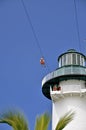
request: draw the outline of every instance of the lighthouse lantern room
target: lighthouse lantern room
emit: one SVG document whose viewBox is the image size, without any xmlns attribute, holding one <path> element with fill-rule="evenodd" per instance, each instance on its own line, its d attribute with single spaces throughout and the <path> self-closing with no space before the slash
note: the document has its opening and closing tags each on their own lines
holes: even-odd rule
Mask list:
<svg viewBox="0 0 86 130">
<path fill-rule="evenodd" d="M 47 98 L 52 100 L 52 130 L 55 130 L 56 125 L 58 121 L 64 114 L 70 110 L 72 110 L 76 112 L 74 120 L 65 127 L 64 130 L 77 130 L 86 130 L 86 122 L 85 124 L 86 118 L 86 65 L 85 67 L 86 57 L 81 53 L 80 53 L 73 49 L 71 49 L 66 52 L 60 55 L 58 58 L 59 67 L 54 71 L 48 74 L 43 78 L 42 83 L 42 91 L 43 93 Z"/>
</svg>

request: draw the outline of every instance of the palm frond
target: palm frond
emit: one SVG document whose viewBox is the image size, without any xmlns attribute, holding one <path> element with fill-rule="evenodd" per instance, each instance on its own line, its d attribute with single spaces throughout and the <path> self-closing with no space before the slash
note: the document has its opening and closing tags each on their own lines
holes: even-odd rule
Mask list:
<svg viewBox="0 0 86 130">
<path fill-rule="evenodd" d="M 5 123 L 13 127 L 14 130 L 29 130 L 27 121 L 24 116 L 23 113 L 18 111 L 12 110 L 13 111 L 8 111 L 0 114 L 0 123 Z"/>
<path fill-rule="evenodd" d="M 60 119 L 57 125 L 55 130 L 61 130 L 68 124 L 73 120 L 75 113 L 75 112 L 70 111 L 68 112 L 62 117 Z"/>
<path fill-rule="evenodd" d="M 35 130 L 47 130 L 49 125 L 50 119 L 50 117 L 48 113 L 46 113 L 42 114 L 42 115 L 37 117 L 36 120 L 35 126 Z"/>
</svg>

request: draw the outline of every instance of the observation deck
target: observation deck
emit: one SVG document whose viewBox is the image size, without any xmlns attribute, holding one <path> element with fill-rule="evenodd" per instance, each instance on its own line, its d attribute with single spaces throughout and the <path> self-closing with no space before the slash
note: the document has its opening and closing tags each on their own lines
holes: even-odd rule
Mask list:
<svg viewBox="0 0 86 130">
<path fill-rule="evenodd" d="M 85 60 L 86 60 L 84 55 L 81 53 L 74 51 L 76 50 L 70 49 L 72 50 L 69 50 L 65 53 L 60 55 L 58 59 L 59 64 L 59 68 L 52 72 L 48 74 L 43 78 L 42 83 L 42 91 L 45 96 L 50 99 L 51 99 L 51 98 L 50 87 L 51 87 L 52 89 L 55 84 L 59 85 L 60 82 L 74 79 L 75 80 L 80 80 L 84 81 L 85 84 L 86 80 L 86 73 Z M 60 92 L 58 91 L 59 92 L 55 92 L 56 93 L 61 96 L 62 94 L 61 90 Z M 52 92 L 51 90 L 52 94 L 55 93 L 53 92 Z M 63 94 L 64 95 L 66 92 L 63 93 Z M 79 94 L 81 93 L 79 92 L 78 92 Z M 82 91 L 84 90 L 79 90 Z M 72 94 L 72 91 L 71 92 Z"/>
<path fill-rule="evenodd" d="M 86 89 L 81 89 L 81 88 L 77 90 L 65 91 L 62 90 L 62 89 L 59 91 L 52 91 L 52 88 L 50 88 L 50 95 L 53 101 L 56 101 L 60 99 L 61 98 L 67 97 L 68 96 L 72 96 L 70 97 L 75 96 L 80 96 L 81 97 L 86 96 Z"/>
</svg>

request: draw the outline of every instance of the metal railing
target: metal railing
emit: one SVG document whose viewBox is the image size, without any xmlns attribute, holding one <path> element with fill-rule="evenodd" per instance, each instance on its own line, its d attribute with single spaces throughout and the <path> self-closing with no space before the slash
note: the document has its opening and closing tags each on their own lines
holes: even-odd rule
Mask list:
<svg viewBox="0 0 86 130">
<path fill-rule="evenodd" d="M 50 73 L 43 78 L 42 83 L 42 87 L 43 85 L 43 84 L 47 82 L 47 81 L 60 76 L 70 75 L 74 75 L 72 74 L 77 75 L 82 75 L 86 76 L 86 67 L 76 66 L 68 66 L 66 67 L 62 67 Z"/>
</svg>

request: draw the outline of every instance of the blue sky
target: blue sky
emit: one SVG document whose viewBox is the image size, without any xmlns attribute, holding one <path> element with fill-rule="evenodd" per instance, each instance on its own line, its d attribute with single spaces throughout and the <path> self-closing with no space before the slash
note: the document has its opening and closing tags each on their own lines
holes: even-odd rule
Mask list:
<svg viewBox="0 0 86 130">
<path fill-rule="evenodd" d="M 34 129 L 35 119 L 38 114 L 42 114 L 43 112 L 48 111 L 51 115 L 51 101 L 44 97 L 41 91 L 41 82 L 43 77 L 50 72 L 54 70 L 58 67 L 57 58 L 60 54 L 72 48 L 76 49 L 76 50 L 86 54 L 86 41 L 83 40 L 86 39 L 86 0 L 76 0 L 77 14 L 79 30 L 80 38 L 80 44 L 79 44 L 77 32 L 74 5 L 74 0 L 24 0 L 25 5 L 28 12 L 38 40 L 40 47 L 45 58 L 47 67 L 42 67 L 39 62 L 42 56 L 39 48 L 35 38 L 30 24 L 25 13 L 21 0 L 0 0 L 0 111 L 11 108 L 18 108 L 22 110 L 25 114 L 28 119 L 30 129 Z M 0 129 L 4 130 L 8 128 L 4 125 L 0 125 Z"/>
</svg>

